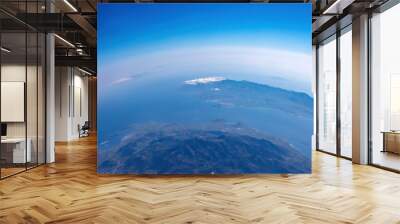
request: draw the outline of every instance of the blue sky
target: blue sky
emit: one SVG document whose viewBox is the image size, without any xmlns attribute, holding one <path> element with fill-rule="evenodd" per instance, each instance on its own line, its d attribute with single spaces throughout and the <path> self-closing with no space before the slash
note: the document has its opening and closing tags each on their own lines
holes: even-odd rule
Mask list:
<svg viewBox="0 0 400 224">
<path fill-rule="evenodd" d="M 100 75 L 108 76 L 103 81 L 111 83 L 121 80 L 127 81 L 137 74 L 152 73 L 152 69 L 164 67 L 164 71 L 180 71 L 179 65 L 183 62 L 173 58 L 181 57 L 185 59 L 184 63 L 189 63 L 194 65 L 181 70 L 185 72 L 197 69 L 203 65 L 209 64 L 211 69 L 221 72 L 223 65 L 237 71 L 233 67 L 242 61 L 243 72 L 256 73 L 254 67 L 260 70 L 272 68 L 267 73 L 274 73 L 274 76 L 280 76 L 284 79 L 297 79 L 305 84 L 299 89 L 305 89 L 308 81 L 311 83 L 311 4 L 242 4 L 235 3 L 231 4 L 98 4 L 98 59 Z M 265 68 L 261 65 L 264 61 L 269 67 Z M 279 69 L 276 64 L 287 68 Z M 231 56 L 229 65 L 227 54 Z M 144 65 L 146 61 L 153 65 Z M 250 60 L 242 60 L 245 56 Z M 110 72 L 116 73 L 111 77 Z M 208 55 L 204 51 L 208 48 Z M 281 61 L 276 60 L 281 57 Z"/>
<path fill-rule="evenodd" d="M 266 39 L 299 50 L 308 51 L 311 46 L 310 41 L 311 17 L 310 4 L 242 4 L 234 3 L 232 4 L 99 4 L 99 31 L 98 36 L 103 56 L 108 57 L 119 53 L 124 54 L 126 49 L 149 50 L 165 45 L 179 44 L 190 41 L 202 42 L 209 41 L 233 41 L 237 43 L 246 43 L 251 36 L 255 41 L 262 43 Z"/>
</svg>

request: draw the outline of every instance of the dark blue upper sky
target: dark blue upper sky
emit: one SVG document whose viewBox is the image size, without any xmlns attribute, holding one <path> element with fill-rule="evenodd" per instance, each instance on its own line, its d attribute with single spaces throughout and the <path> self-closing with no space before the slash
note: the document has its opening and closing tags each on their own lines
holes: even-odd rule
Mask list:
<svg viewBox="0 0 400 224">
<path fill-rule="evenodd" d="M 188 42 L 194 42 L 198 44 L 214 42 L 219 43 L 231 42 L 241 44 L 261 44 L 265 42 L 274 42 L 278 45 L 286 46 L 299 51 L 308 52 L 311 47 L 311 4 L 244 4 L 232 3 L 230 4 L 99 4 L 98 9 L 98 37 L 100 54 L 106 59 L 121 54 L 126 54 L 131 49 L 137 52 L 156 50 L 171 45 L 184 44 Z M 257 43 L 246 43 L 250 40 Z"/>
</svg>

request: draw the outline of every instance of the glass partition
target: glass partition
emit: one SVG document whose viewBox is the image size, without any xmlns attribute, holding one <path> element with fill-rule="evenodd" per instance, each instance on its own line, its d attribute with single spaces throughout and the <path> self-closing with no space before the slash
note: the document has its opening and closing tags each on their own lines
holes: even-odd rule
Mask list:
<svg viewBox="0 0 400 224">
<path fill-rule="evenodd" d="M 36 32 L 29 31 L 27 34 L 27 79 L 26 83 L 27 93 L 26 103 L 27 123 L 27 151 L 30 151 L 29 155 L 30 159 L 27 164 L 28 169 L 37 165 L 38 155 L 38 143 L 37 139 L 38 125 L 38 112 L 37 103 L 38 93 L 37 83 L 38 75 L 38 47 L 37 49 L 38 41 L 38 36 Z"/>
<path fill-rule="evenodd" d="M 3 33 L 1 35 L 1 45 L 2 49 L 1 56 L 1 104 L 0 108 L 1 112 L 1 160 L 2 161 L 1 172 L 2 177 L 6 177 L 25 170 L 26 168 L 26 162 L 31 162 L 31 151 L 27 150 L 26 139 L 26 106 L 25 102 L 26 96 L 26 76 L 27 72 L 26 59 L 27 54 L 26 49 L 26 32 Z"/>
<path fill-rule="evenodd" d="M 317 104 L 318 136 L 317 141 L 319 150 L 345 158 L 351 159 L 352 155 L 352 24 L 341 30 L 318 45 L 317 59 L 318 83 L 318 106 Z"/>
<path fill-rule="evenodd" d="M 318 48 L 318 149 L 324 151 L 331 153 L 336 153 L 336 83 L 337 76 L 336 69 L 336 36 L 333 36 L 326 41 L 320 44 Z"/>
<path fill-rule="evenodd" d="M 340 151 L 341 155 L 348 158 L 352 158 L 352 38 L 351 25 L 341 32 L 340 41 L 340 93 L 339 91 L 340 97 Z"/>
<path fill-rule="evenodd" d="M 46 82 L 45 73 L 46 58 L 45 45 L 46 43 L 45 34 L 41 33 L 38 33 L 38 56 L 37 73 L 38 71 L 37 78 L 37 104 L 38 102 L 37 109 L 37 127 L 38 131 L 37 136 L 37 142 L 38 152 L 37 161 L 39 165 L 44 164 L 46 159 L 45 142 L 45 116 L 46 112 L 45 111 L 46 87 L 45 80 Z"/>
<path fill-rule="evenodd" d="M 1 179 L 37 166 L 37 165 L 45 163 L 45 63 L 46 54 L 45 49 L 46 40 L 45 34 L 26 24 L 12 17 L 12 14 L 5 14 L 0 11 L 0 45 L 1 49 L 0 66 L 0 90 L 1 95 L 0 100 L 1 141 L 0 148 L 0 177 Z M 11 9 L 15 9 L 17 13 L 39 13 L 43 12 L 44 1 L 19 1 L 17 5 L 15 1 L 13 2 L 1 2 L 0 7 L 5 6 Z"/>
<path fill-rule="evenodd" d="M 376 165 L 396 170 L 400 170 L 400 65 L 399 61 L 400 43 L 400 34 L 398 31 L 398 23 L 400 20 L 400 4 L 399 4 L 381 13 L 374 15 L 371 20 L 372 50 L 371 97 L 370 101 L 371 131 L 372 146 L 370 155 L 371 162 Z"/>
</svg>

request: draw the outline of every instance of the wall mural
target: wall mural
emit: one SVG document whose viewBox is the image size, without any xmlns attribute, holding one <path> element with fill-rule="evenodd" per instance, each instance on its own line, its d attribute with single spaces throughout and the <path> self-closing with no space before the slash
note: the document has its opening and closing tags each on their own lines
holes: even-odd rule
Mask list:
<svg viewBox="0 0 400 224">
<path fill-rule="evenodd" d="M 104 174 L 236 174 L 259 173 L 311 173 L 311 139 L 313 127 L 313 100 L 311 91 L 312 69 L 311 36 L 311 4 L 98 4 L 98 83 L 99 87 L 98 110 L 98 172 Z"/>
</svg>

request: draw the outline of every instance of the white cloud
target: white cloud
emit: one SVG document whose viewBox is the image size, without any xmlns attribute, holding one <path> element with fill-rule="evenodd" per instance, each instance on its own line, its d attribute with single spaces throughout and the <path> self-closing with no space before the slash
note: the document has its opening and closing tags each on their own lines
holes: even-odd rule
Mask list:
<svg viewBox="0 0 400 224">
<path fill-rule="evenodd" d="M 119 78 L 111 82 L 111 84 L 115 84 L 113 85 L 118 84 L 119 84 L 132 80 L 132 77 L 123 77 Z"/>
<path fill-rule="evenodd" d="M 204 84 L 212 82 L 216 82 L 225 80 L 227 78 L 221 77 L 205 77 L 201 78 L 190 80 L 185 81 L 184 83 L 190 85 Z"/>
<path fill-rule="evenodd" d="M 146 75 L 146 73 L 135 73 L 137 74 L 129 75 L 121 76 L 113 75 L 112 78 L 117 78 L 112 80 L 109 83 L 112 85 L 122 84 L 122 83 L 130 81 L 134 79 L 136 79 L 142 77 Z"/>
</svg>

